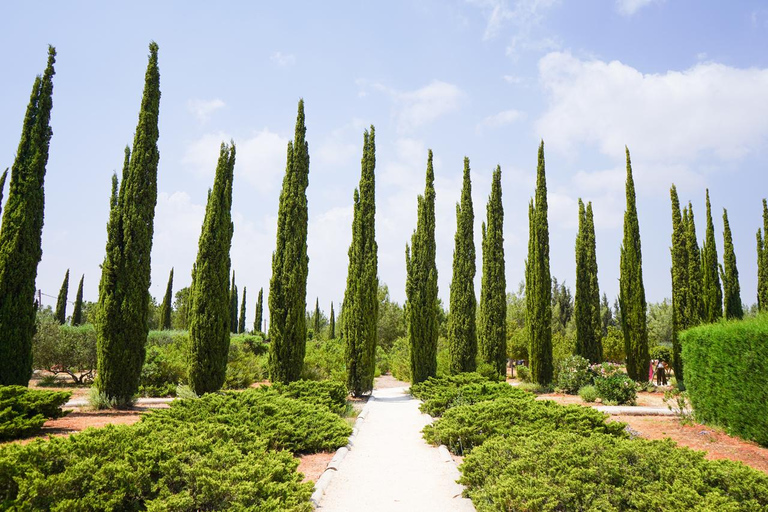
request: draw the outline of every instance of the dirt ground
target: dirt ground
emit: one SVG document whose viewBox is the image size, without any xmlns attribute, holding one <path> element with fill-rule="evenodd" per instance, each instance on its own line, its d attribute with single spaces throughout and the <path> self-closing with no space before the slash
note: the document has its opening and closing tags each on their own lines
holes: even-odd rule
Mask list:
<svg viewBox="0 0 768 512">
<path fill-rule="evenodd" d="M 584 402 L 578 395 L 570 395 L 558 393 L 550 393 L 538 395 L 538 399 L 552 400 L 562 404 L 576 404 L 588 406 L 595 406 L 602 405 L 599 400 L 593 403 Z M 663 402 L 664 394 L 663 390 L 651 393 L 647 392 L 639 392 L 637 395 L 637 406 L 656 407 L 666 409 L 667 405 Z"/>
</svg>

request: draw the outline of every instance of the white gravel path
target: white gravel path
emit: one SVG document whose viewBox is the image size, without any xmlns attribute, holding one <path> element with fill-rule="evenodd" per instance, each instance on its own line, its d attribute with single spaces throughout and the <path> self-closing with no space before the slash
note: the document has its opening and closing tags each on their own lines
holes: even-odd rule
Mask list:
<svg viewBox="0 0 768 512">
<path fill-rule="evenodd" d="M 368 406 L 368 411 L 350 450 L 341 462 L 317 508 L 325 512 L 380 511 L 435 512 L 469 512 L 475 510 L 470 500 L 461 497 L 462 487 L 455 482 L 460 476 L 456 466 L 444 451 L 429 445 L 422 439 L 421 430 L 430 420 L 429 416 L 420 413 L 418 409 L 419 402 L 405 392 L 405 387 L 375 390 Z"/>
</svg>

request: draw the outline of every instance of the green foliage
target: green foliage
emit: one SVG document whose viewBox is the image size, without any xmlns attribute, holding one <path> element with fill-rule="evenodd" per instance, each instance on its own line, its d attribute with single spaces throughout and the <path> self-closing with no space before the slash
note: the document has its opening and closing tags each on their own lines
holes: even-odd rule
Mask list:
<svg viewBox="0 0 768 512">
<path fill-rule="evenodd" d="M 407 328 L 404 311 L 402 307 L 396 302 L 393 302 L 390 297 L 389 290 L 386 284 L 380 282 L 378 291 L 379 303 L 377 329 L 377 335 L 378 345 L 388 350 L 391 349 L 396 339 L 407 335 Z"/>
<path fill-rule="evenodd" d="M 501 178 L 501 169 L 498 165 L 493 174 L 491 190 L 486 209 L 487 217 L 482 226 L 482 244 L 483 260 L 478 329 L 478 348 L 481 361 L 493 365 L 500 376 L 505 376 L 507 335 L 507 306 L 503 226 L 504 215 L 502 199 Z"/>
<path fill-rule="evenodd" d="M 270 387 L 261 389 L 271 389 L 286 397 L 296 399 L 311 405 L 322 405 L 337 414 L 342 415 L 347 411 L 347 389 L 343 382 L 326 380 L 327 381 L 318 381 L 298 380 L 287 384 L 277 383 Z"/>
<path fill-rule="evenodd" d="M 439 307 L 438 297 L 435 232 L 435 198 L 433 160 L 433 152 L 429 149 L 426 173 L 426 182 L 424 195 L 418 196 L 417 215 L 417 227 L 412 236 L 410 245 L 406 244 L 406 313 L 408 324 L 408 338 L 410 353 L 410 374 L 412 382 L 419 383 L 437 374 L 438 311 Z"/>
<path fill-rule="evenodd" d="M 238 296 L 237 287 L 235 281 L 235 272 L 233 269 L 231 285 L 229 288 L 229 328 L 230 332 L 236 334 L 238 333 Z"/>
<path fill-rule="evenodd" d="M 407 382 L 411 381 L 410 354 L 410 348 L 408 338 L 404 337 L 400 337 L 395 340 L 389 354 L 389 358 L 390 370 L 392 374 L 396 379 Z"/>
<path fill-rule="evenodd" d="M 605 405 L 635 405 L 637 396 L 637 385 L 634 380 L 622 373 L 616 373 L 606 377 L 601 377 L 595 378 L 594 383 L 597 390 L 598 398 L 599 396 Z"/>
<path fill-rule="evenodd" d="M 720 270 L 723 287 L 723 296 L 725 316 L 728 319 L 741 319 L 744 315 L 740 292 L 738 272 L 731 231 L 729 224 L 726 208 L 723 211 L 723 220 L 724 226 L 723 235 L 724 239 L 723 258 L 723 265 Z"/>
<path fill-rule="evenodd" d="M 593 363 L 601 362 L 603 357 L 601 344 L 602 332 L 601 310 L 596 253 L 596 245 L 593 215 L 591 202 L 584 208 L 583 202 L 579 198 L 579 230 L 576 241 L 576 287 L 574 309 L 574 317 L 576 325 L 576 341 L 575 352 Z"/>
<path fill-rule="evenodd" d="M 578 405 L 564 406 L 548 400 L 536 401 L 531 393 L 523 397 L 505 398 L 454 407 L 446 411 L 441 418 L 424 428 L 424 438 L 434 445 L 445 444 L 451 452 L 458 454 L 466 454 L 492 437 L 497 435 L 514 438 L 531 436 L 540 431 L 555 431 L 576 433 L 586 436 L 596 433 L 603 433 L 619 437 L 626 437 L 625 424 L 618 422 L 605 422 L 607 415 L 591 408 Z"/>
<path fill-rule="evenodd" d="M 214 182 L 213 190 L 209 193 L 205 216 L 201 232 L 190 296 L 189 332 L 190 336 L 189 385 L 197 395 L 218 391 L 226 381 L 228 355 L 230 342 L 232 303 L 228 301 L 230 294 L 228 283 L 230 264 L 230 252 L 233 230 L 231 215 L 232 191 L 236 150 L 233 143 L 230 147 L 222 142 Z M 234 309 L 237 318 L 237 302 L 235 296 Z M 235 276 L 233 271 L 231 280 L 234 287 Z"/>
<path fill-rule="evenodd" d="M 593 374 L 590 370 L 589 360 L 577 355 L 573 355 L 562 360 L 559 365 L 556 387 L 564 392 L 568 394 L 576 394 L 584 386 L 591 384 L 593 379 Z"/>
<path fill-rule="evenodd" d="M 0 386 L 0 441 L 9 440 L 36 434 L 47 420 L 62 417 L 67 413 L 60 408 L 71 398 L 71 392 L 59 392 L 30 390 L 23 386 Z"/>
<path fill-rule="evenodd" d="M 528 255 L 525 265 L 526 293 L 526 302 L 527 310 L 526 319 L 529 341 L 529 362 L 533 381 L 543 386 L 549 385 L 553 378 L 554 371 L 552 349 L 552 308 L 551 279 L 549 261 L 549 240 L 547 195 L 545 170 L 544 145 L 542 140 L 538 152 L 537 179 L 535 197 L 529 204 L 529 232 Z"/>
<path fill-rule="evenodd" d="M 672 210 L 672 244 L 671 251 L 672 265 L 671 269 L 672 285 L 672 336 L 673 350 L 678 357 L 681 350 L 679 339 L 679 333 L 685 329 L 686 316 L 689 309 L 687 303 L 689 296 L 688 292 L 689 282 L 689 257 L 687 246 L 686 228 L 680 210 L 679 200 L 676 188 L 673 184 L 670 191 Z M 675 366 L 675 375 L 682 379 L 682 365 Z M 676 361 L 680 362 L 681 358 L 677 357 Z M 654 359 L 652 353 L 649 358 Z"/>
<path fill-rule="evenodd" d="M 759 228 L 756 236 L 757 240 L 757 266 L 758 270 L 757 279 L 757 304 L 759 312 L 768 311 L 768 201 L 762 199 L 763 211 L 763 223 L 762 232 Z M 2 188 L 0 180 L 0 189 Z"/>
<path fill-rule="evenodd" d="M 44 181 L 51 137 L 50 117 L 52 108 L 53 79 L 56 50 L 49 45 L 47 66 L 42 76 L 36 76 L 23 123 L 20 141 L 12 168 L 8 196 L 2 218 L 0 230 L 0 385 L 27 385 L 32 373 L 32 341 L 34 333 L 36 315 L 35 300 L 37 268 L 42 255 L 41 239 L 44 216 Z"/>
<path fill-rule="evenodd" d="M 254 332 L 263 332 L 263 288 L 260 288 L 257 301 L 255 317 L 254 322 Z"/>
<path fill-rule="evenodd" d="M 712 217 L 709 193 L 708 188 L 706 191 L 706 208 L 707 224 L 705 240 L 701 251 L 702 261 L 702 266 L 703 304 L 704 314 L 703 321 L 706 323 L 711 323 L 719 321 L 723 315 L 723 293 L 720 280 L 718 257 L 716 245 L 715 231 Z"/>
<path fill-rule="evenodd" d="M 507 310 L 506 315 L 507 323 L 506 330 L 507 340 L 506 357 L 516 360 L 528 360 L 528 345 L 529 347 L 528 332 L 525 324 L 526 310 L 525 287 L 524 282 L 520 282 L 518 293 L 507 293 Z"/>
<path fill-rule="evenodd" d="M 495 437 L 470 453 L 461 468 L 463 474 L 460 480 L 479 512 L 509 510 L 544 511 L 575 510 L 595 512 L 622 511 L 627 510 L 685 512 L 692 510 L 745 511 L 764 510 L 768 505 L 768 476 L 739 463 L 725 460 L 710 461 L 705 459 L 705 453 L 677 447 L 671 440 L 656 441 L 632 440 L 598 434 L 586 437 L 567 432 L 543 431 L 524 437 Z"/>
<path fill-rule="evenodd" d="M 475 373 L 457 375 L 471 375 L 468 379 L 456 381 L 448 381 L 440 385 L 434 385 L 429 388 L 420 388 L 418 384 L 413 387 L 417 389 L 411 391 L 414 396 L 418 396 L 423 402 L 420 407 L 421 411 L 434 417 L 443 415 L 446 410 L 462 405 L 469 405 L 502 397 L 509 398 L 527 398 L 531 395 L 504 382 L 491 382 L 485 377 Z M 426 384 L 433 379 L 421 383 Z"/>
<path fill-rule="evenodd" d="M 671 350 L 666 346 L 656 345 L 649 350 L 651 360 L 660 360 L 665 362 L 669 364 L 673 362 L 673 354 Z"/>
<path fill-rule="evenodd" d="M 304 360 L 304 367 L 301 375 L 302 379 L 309 380 L 324 380 L 328 379 L 342 382 L 346 382 L 347 378 L 346 372 L 345 343 L 341 338 L 324 340 L 314 339 L 306 342 L 306 354 Z"/>
<path fill-rule="evenodd" d="M 450 313 L 448 321 L 448 338 L 451 373 L 470 372 L 475 370 L 477 352 L 476 299 L 474 287 L 474 279 L 476 271 L 474 237 L 473 233 L 474 217 L 472 201 L 469 159 L 465 156 L 461 202 L 456 204 L 457 227 L 455 237 L 455 247 L 453 255 L 453 273 L 450 289 Z"/>
<path fill-rule="evenodd" d="M 84 323 L 83 320 L 83 291 L 84 275 L 82 275 L 78 287 L 71 320 L 71 326 L 78 326 Z"/>
<path fill-rule="evenodd" d="M 595 402 L 598 397 L 598 393 L 597 388 L 593 385 L 585 385 L 578 390 L 578 394 L 583 401 L 586 402 L 591 403 Z"/>
<path fill-rule="evenodd" d="M 238 325 L 238 330 L 237 332 L 241 334 L 245 333 L 246 305 L 246 300 L 247 290 L 244 285 L 240 311 Z"/>
<path fill-rule="evenodd" d="M 225 378 L 223 388 L 228 389 L 241 389 L 248 388 L 251 384 L 267 379 L 268 375 L 267 348 L 260 341 L 254 342 L 253 337 L 232 335 L 230 341 Z"/>
<path fill-rule="evenodd" d="M 172 328 L 171 313 L 172 313 L 173 281 L 174 269 L 172 268 L 170 272 L 166 290 L 160 311 L 160 323 L 159 328 L 163 330 L 168 330 Z"/>
<path fill-rule="evenodd" d="M 730 433 L 768 446 L 768 345 L 765 341 L 768 337 L 768 315 L 760 315 L 755 318 L 703 326 L 688 330 L 682 335 L 683 349 L 682 355 L 686 366 L 686 385 L 697 420 L 723 427 Z"/>
<path fill-rule="evenodd" d="M 174 307 L 172 313 L 172 328 L 174 329 L 187 330 L 189 326 L 190 306 L 190 297 L 191 287 L 184 287 L 176 292 L 174 298 Z"/>
<path fill-rule="evenodd" d="M 81 325 L 76 327 L 58 324 L 54 319 L 41 317 L 37 321 L 36 331 L 33 341 L 33 364 L 34 368 L 47 370 L 55 374 L 64 373 L 70 376 L 75 384 L 84 384 L 92 380 L 97 363 L 97 347 L 96 332 L 94 326 L 90 324 Z"/>
<path fill-rule="evenodd" d="M 517 365 L 515 369 L 518 379 L 523 382 L 531 382 L 531 375 L 530 370 L 527 366 L 521 365 Z"/>
<path fill-rule="evenodd" d="M 116 176 L 114 176 L 107 233 L 106 251 L 99 288 L 99 305 L 95 321 L 98 338 L 98 366 L 96 384 L 99 391 L 116 400 L 120 406 L 130 403 L 138 388 L 148 330 L 148 313 L 152 242 L 157 191 L 157 171 L 159 156 L 157 141 L 159 136 L 158 123 L 160 95 L 160 78 L 157 59 L 158 45 L 153 42 L 149 45 L 150 53 L 145 79 L 145 84 L 132 152 L 126 147 L 122 179 L 118 193 Z"/>
<path fill-rule="evenodd" d="M 55 313 L 55 317 L 58 323 L 62 325 L 66 323 L 66 309 L 68 292 L 69 282 L 69 269 L 67 269 L 64 280 L 61 287 L 57 300 L 57 304 Z"/>
<path fill-rule="evenodd" d="M 621 249 L 621 259 L 620 292 L 619 301 L 621 309 L 622 330 L 624 338 L 627 364 L 627 373 L 635 381 L 647 380 L 647 369 L 649 365 L 647 324 L 646 317 L 646 302 L 642 271 L 642 260 L 640 234 L 637 212 L 634 182 L 632 172 L 629 150 L 626 148 L 626 165 L 627 169 L 626 186 L 626 210 L 624 218 L 624 236 Z"/>
<path fill-rule="evenodd" d="M 306 292 L 308 269 L 307 242 L 308 210 L 306 191 L 309 181 L 309 156 L 308 145 L 305 139 L 306 131 L 303 98 L 299 103 L 294 140 L 288 143 L 286 169 L 279 201 L 276 247 L 272 260 L 272 276 L 270 282 L 269 302 L 270 318 L 269 337 L 271 341 L 269 357 L 270 378 L 274 382 L 288 382 L 299 379 L 303 369 L 306 339 Z"/>
<path fill-rule="evenodd" d="M 607 329 L 607 333 L 604 337 L 602 342 L 604 359 L 611 362 L 623 363 L 626 359 L 626 348 L 622 331 L 619 327 L 613 326 L 609 326 Z"/>
<path fill-rule="evenodd" d="M 336 337 L 336 329 L 335 314 L 334 309 L 333 302 L 331 302 L 330 317 L 329 322 L 328 339 L 332 339 Z"/>
<path fill-rule="evenodd" d="M 355 397 L 371 392 L 373 385 L 378 330 L 377 326 L 379 302 L 378 263 L 378 248 L 375 238 L 375 130 L 372 125 L 369 131 L 365 131 L 364 138 L 361 176 L 358 189 L 354 193 L 354 207 L 352 227 L 352 239 L 348 252 L 349 260 L 348 273 L 344 298 L 344 325 L 343 336 L 346 343 L 345 354 L 347 373 L 347 386 Z M 316 330 L 319 330 L 319 303 L 316 303 Z"/>
</svg>

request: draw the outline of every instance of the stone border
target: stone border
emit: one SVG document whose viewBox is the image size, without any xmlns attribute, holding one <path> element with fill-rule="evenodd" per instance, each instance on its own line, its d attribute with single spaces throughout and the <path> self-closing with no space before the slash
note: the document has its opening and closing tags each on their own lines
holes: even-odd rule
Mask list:
<svg viewBox="0 0 768 512">
<path fill-rule="evenodd" d="M 370 403 L 376 399 L 371 395 L 357 418 L 351 434 L 348 439 L 348 444 L 338 449 L 322 474 L 315 484 L 315 489 L 311 496 L 310 500 L 314 509 L 318 508 L 321 500 L 327 488 L 337 471 L 339 466 L 346 455 L 354 446 L 354 442 L 360 429 L 368 414 Z"/>
</svg>

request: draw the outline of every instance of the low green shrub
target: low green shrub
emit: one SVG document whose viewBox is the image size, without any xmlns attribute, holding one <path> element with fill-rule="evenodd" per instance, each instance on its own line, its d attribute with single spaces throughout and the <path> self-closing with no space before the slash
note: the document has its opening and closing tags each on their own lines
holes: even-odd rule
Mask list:
<svg viewBox="0 0 768 512">
<path fill-rule="evenodd" d="M 521 382 L 516 388 L 526 392 L 536 394 L 543 394 L 548 393 L 552 390 L 548 387 L 535 382 Z"/>
<path fill-rule="evenodd" d="M 556 383 L 557 388 L 568 394 L 576 394 L 581 387 L 592 383 L 594 374 L 590 371 L 590 364 L 588 360 L 578 355 L 572 355 L 561 360 Z"/>
<path fill-rule="evenodd" d="M 407 337 L 400 337 L 395 340 L 389 353 L 389 362 L 392 375 L 397 379 L 403 381 L 410 382 L 411 378 L 410 367 L 410 349 Z"/>
<path fill-rule="evenodd" d="M 506 382 L 506 375 L 502 375 L 497 372 L 495 365 L 480 361 L 478 361 L 476 367 L 477 367 L 476 372 L 484 377 L 489 381 L 502 382 Z"/>
<path fill-rule="evenodd" d="M 245 335 L 231 336 L 224 386 L 223 389 L 245 389 L 255 382 L 265 380 L 268 375 L 268 355 L 262 351 L 260 342 L 248 341 Z"/>
<path fill-rule="evenodd" d="M 346 373 L 345 342 L 340 338 L 335 339 L 321 340 L 319 339 L 306 341 L 306 351 L 301 378 L 305 380 L 332 380 L 342 382 L 346 382 Z"/>
<path fill-rule="evenodd" d="M 596 387 L 593 385 L 585 385 L 579 389 L 578 393 L 581 399 L 586 402 L 590 403 L 595 402 L 598 397 L 598 393 Z"/>
<path fill-rule="evenodd" d="M 410 393 L 416 398 L 425 401 L 435 398 L 442 395 L 449 389 L 455 389 L 468 384 L 477 384 L 490 382 L 487 378 L 475 372 L 468 372 L 454 375 L 439 377 L 431 377 L 424 381 L 411 386 Z"/>
<path fill-rule="evenodd" d="M 515 369 L 518 379 L 523 382 L 531 382 L 531 375 L 530 368 L 526 366 L 522 365 L 516 365 Z"/>
<path fill-rule="evenodd" d="M 33 367 L 37 369 L 45 369 L 56 375 L 60 373 L 66 374 L 77 384 L 85 384 L 92 381 L 96 367 L 97 358 L 96 345 L 96 332 L 94 326 L 90 324 L 74 327 L 66 325 L 60 325 L 52 318 L 41 316 L 37 319 L 32 349 L 33 355 Z"/>
<path fill-rule="evenodd" d="M 663 361 L 667 363 L 671 366 L 673 362 L 672 359 L 673 358 L 672 351 L 669 347 L 662 345 L 657 345 L 650 348 L 649 353 L 651 360 L 659 360 Z"/>
<path fill-rule="evenodd" d="M 37 433 L 48 419 L 59 418 L 66 414 L 61 408 L 71 397 L 71 392 L 60 392 L 32 390 L 22 386 L 0 386 L 0 440 L 10 440 L 28 436 Z"/>
<path fill-rule="evenodd" d="M 445 411 L 453 407 L 464 405 L 469 405 L 502 397 L 525 399 L 532 399 L 532 395 L 523 391 L 504 382 L 494 382 L 490 381 L 480 382 L 472 382 L 474 374 L 469 383 L 457 386 L 453 385 L 432 388 L 428 392 L 418 391 L 418 384 L 416 393 L 427 397 L 420 406 L 421 411 L 434 417 L 443 415 Z"/>
<path fill-rule="evenodd" d="M 697 420 L 723 427 L 728 433 L 753 440 L 764 446 L 768 446 L 768 342 L 768 315 L 762 314 L 754 318 L 701 326 L 686 331 L 680 335 L 684 368 L 684 382 Z"/>
<path fill-rule="evenodd" d="M 460 467 L 462 474 L 460 481 L 479 512 L 510 510 L 541 511 L 578 511 L 601 512 L 634 510 L 641 511 L 750 511 L 765 510 L 768 505 L 768 476 L 736 462 L 723 460 L 709 461 L 704 458 L 704 453 L 678 447 L 670 440 L 659 441 L 631 440 L 600 434 L 585 437 L 569 432 L 555 432 L 551 431 L 533 432 L 530 436 L 495 437 L 471 452 Z"/>
<path fill-rule="evenodd" d="M 428 442 L 436 445 L 445 444 L 452 453 L 463 454 L 480 445 L 493 435 L 516 436 L 528 436 L 539 431 L 563 431 L 586 435 L 601 433 L 622 437 L 627 435 L 624 429 L 626 425 L 620 422 L 605 423 L 607 415 L 591 408 L 577 405 L 564 406 L 548 400 L 537 401 L 531 396 L 524 398 L 500 398 L 493 401 L 480 402 L 472 405 L 458 406 L 447 410 L 442 417 L 423 429 L 424 437 Z"/>
<path fill-rule="evenodd" d="M 389 355 L 383 347 L 377 345 L 376 350 L 376 359 L 375 376 L 379 376 L 390 372 L 390 362 Z"/>
<path fill-rule="evenodd" d="M 347 401 L 348 391 L 344 382 L 332 381 L 315 381 L 299 380 L 288 384 L 276 383 L 269 387 L 265 387 L 259 388 L 266 391 L 269 390 L 274 391 L 289 398 L 293 398 L 312 405 L 322 405 L 337 414 L 344 414 L 347 409 Z"/>
<path fill-rule="evenodd" d="M 145 361 L 141 371 L 139 391 L 139 395 L 152 397 L 175 396 L 175 388 L 179 383 L 186 382 L 187 376 L 187 355 L 185 351 L 185 346 L 175 343 L 167 343 L 160 345 L 154 344 L 147 346 Z"/>
<path fill-rule="evenodd" d="M 598 397 L 606 404 L 629 405 L 635 405 L 637 397 L 637 387 L 635 382 L 625 374 L 621 373 L 616 373 L 608 377 L 599 377 L 594 380 L 594 384 L 597 390 Z"/>
</svg>

